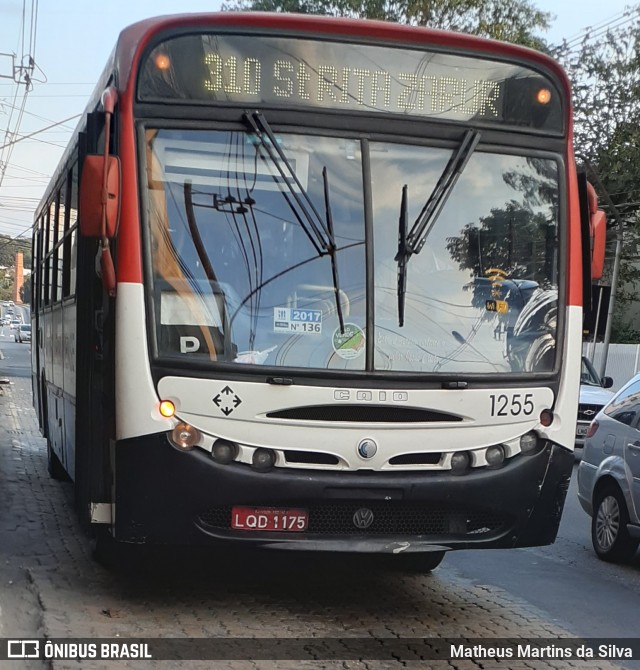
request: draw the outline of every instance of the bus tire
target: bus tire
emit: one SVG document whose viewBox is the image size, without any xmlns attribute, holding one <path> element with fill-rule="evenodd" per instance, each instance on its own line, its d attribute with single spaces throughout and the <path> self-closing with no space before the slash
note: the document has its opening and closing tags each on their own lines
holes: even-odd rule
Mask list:
<svg viewBox="0 0 640 670">
<path fill-rule="evenodd" d="M 394 569 L 405 572 L 426 574 L 431 572 L 439 566 L 443 560 L 446 552 L 444 551 L 437 551 L 435 552 L 419 553 L 401 554 L 393 557 L 390 564 Z"/>
<path fill-rule="evenodd" d="M 91 543 L 93 558 L 103 567 L 111 571 L 116 571 L 122 566 L 122 555 L 120 550 L 119 543 L 114 540 L 107 525 L 98 525 L 93 528 Z"/>
<path fill-rule="evenodd" d="M 47 466 L 48 472 L 51 478 L 57 481 L 68 481 L 68 476 L 60 460 L 52 449 L 49 439 L 47 437 Z"/>
<path fill-rule="evenodd" d="M 636 552 L 640 541 L 631 537 L 628 531 L 629 515 L 624 497 L 619 487 L 612 483 L 608 483 L 598 491 L 595 498 L 591 527 L 592 543 L 596 554 L 601 560 L 609 562 L 620 562 L 630 560 Z"/>
<path fill-rule="evenodd" d="M 95 561 L 108 571 L 123 574 L 134 574 L 139 571 L 148 569 L 147 557 L 140 545 L 115 540 L 110 532 L 110 526 L 105 524 L 96 524 L 93 529 L 91 541 L 92 554 Z"/>
<path fill-rule="evenodd" d="M 48 417 L 47 397 L 43 392 L 42 413 L 43 432 L 46 440 L 47 454 L 47 468 L 49 476 L 56 481 L 65 481 L 69 479 L 62 463 L 52 448 L 51 441 L 49 436 Z M 46 385 L 43 378 L 42 383 L 42 388 L 46 391 Z"/>
</svg>

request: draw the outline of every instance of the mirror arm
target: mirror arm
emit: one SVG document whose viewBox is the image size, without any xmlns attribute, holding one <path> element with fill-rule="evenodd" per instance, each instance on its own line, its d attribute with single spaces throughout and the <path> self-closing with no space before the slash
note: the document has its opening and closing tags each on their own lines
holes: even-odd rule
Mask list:
<svg viewBox="0 0 640 670">
<path fill-rule="evenodd" d="M 111 297 L 115 297 L 116 291 L 116 280 L 114 264 L 107 235 L 107 213 L 108 189 L 109 149 L 111 129 L 111 122 L 117 100 L 117 90 L 113 87 L 109 87 L 102 93 L 102 104 L 105 115 L 104 167 L 101 199 L 102 223 L 101 256 L 100 260 L 103 286 Z"/>
</svg>

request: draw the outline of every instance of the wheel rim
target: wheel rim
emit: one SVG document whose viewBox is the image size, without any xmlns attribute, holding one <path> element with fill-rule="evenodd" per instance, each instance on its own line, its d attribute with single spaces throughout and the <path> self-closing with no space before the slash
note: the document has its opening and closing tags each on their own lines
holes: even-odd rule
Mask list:
<svg viewBox="0 0 640 670">
<path fill-rule="evenodd" d="M 604 551 L 609 551 L 613 546 L 618 536 L 620 525 L 620 510 L 617 499 L 610 495 L 603 499 L 598 509 L 596 520 L 596 537 L 599 547 Z"/>
</svg>

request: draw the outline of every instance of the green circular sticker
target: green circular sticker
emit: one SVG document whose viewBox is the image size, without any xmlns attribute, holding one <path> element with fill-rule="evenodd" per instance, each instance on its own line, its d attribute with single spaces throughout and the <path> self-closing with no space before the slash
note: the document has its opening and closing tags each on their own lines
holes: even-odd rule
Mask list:
<svg viewBox="0 0 640 670">
<path fill-rule="evenodd" d="M 363 330 L 355 324 L 349 323 L 344 323 L 344 332 L 341 332 L 340 327 L 336 328 L 333 334 L 332 341 L 333 348 L 337 355 L 344 359 L 353 359 L 364 353 L 365 337 Z"/>
</svg>

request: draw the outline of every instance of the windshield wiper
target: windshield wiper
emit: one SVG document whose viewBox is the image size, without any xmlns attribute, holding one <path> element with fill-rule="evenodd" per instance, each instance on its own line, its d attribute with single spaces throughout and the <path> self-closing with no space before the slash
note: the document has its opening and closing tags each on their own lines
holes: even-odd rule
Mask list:
<svg viewBox="0 0 640 670">
<path fill-rule="evenodd" d="M 333 219 L 332 215 L 329 190 L 328 173 L 326 166 L 324 166 L 322 171 L 323 179 L 326 217 L 330 245 L 329 252 L 331 260 L 333 285 L 336 303 L 336 309 L 340 327 L 341 334 L 344 334 L 344 321 L 340 296 L 340 289 L 336 253 L 337 249 L 335 240 Z"/>
<path fill-rule="evenodd" d="M 410 253 L 407 249 L 408 202 L 408 187 L 405 183 L 402 190 L 401 208 L 399 220 L 398 253 L 395 260 L 398 262 L 398 283 L 397 290 L 399 327 L 404 326 L 404 317 L 406 286 L 406 273 L 407 263 Z"/>
<path fill-rule="evenodd" d="M 262 112 L 244 113 L 244 119 L 251 127 L 269 157 L 278 170 L 297 206 L 283 193 L 291 210 L 319 255 L 329 255 L 331 260 L 333 285 L 336 302 L 336 308 L 341 334 L 344 334 L 344 328 L 336 254 L 337 250 L 330 201 L 327 167 L 324 165 L 322 173 L 323 177 L 326 221 L 322 218 L 300 181 L 291 163 L 284 152 Z"/>
<path fill-rule="evenodd" d="M 287 201 L 302 228 L 319 254 L 323 255 L 330 252 L 329 243 L 330 235 L 325 224 L 299 179 L 291 163 L 284 152 L 266 119 L 261 112 L 255 111 L 251 113 L 246 112 L 243 117 L 249 125 L 280 174 L 291 195 L 304 218 L 300 217 L 298 210 L 287 197 Z"/>
<path fill-rule="evenodd" d="M 398 293 L 399 327 L 404 324 L 404 305 L 405 301 L 407 264 L 410 257 L 421 251 L 440 214 L 453 190 L 458 179 L 464 170 L 480 139 L 480 132 L 475 130 L 468 130 L 459 147 L 454 151 L 447 165 L 443 171 L 437 183 L 411 228 L 407 234 L 407 185 L 403 187 L 401 214 L 399 224 L 399 232 L 398 251 L 394 259 L 398 264 Z"/>
</svg>

